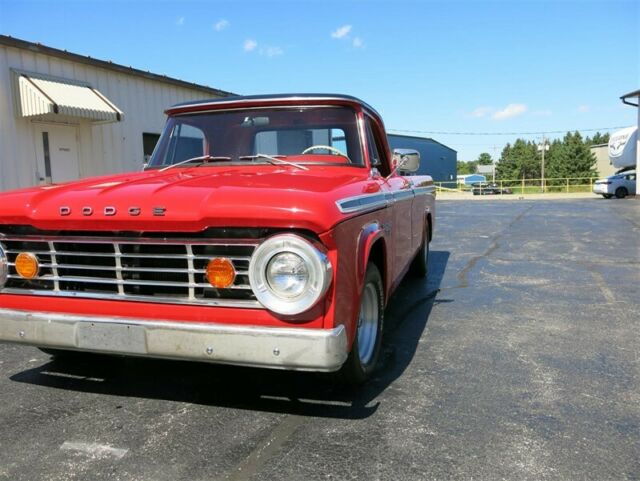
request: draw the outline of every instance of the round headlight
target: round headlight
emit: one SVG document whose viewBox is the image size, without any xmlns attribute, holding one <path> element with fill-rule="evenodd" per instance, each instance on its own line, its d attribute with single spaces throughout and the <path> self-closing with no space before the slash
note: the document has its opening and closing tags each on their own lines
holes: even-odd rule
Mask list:
<svg viewBox="0 0 640 481">
<path fill-rule="evenodd" d="M 249 269 L 249 281 L 257 300 L 265 307 L 274 312 L 285 315 L 294 315 L 306 311 L 315 305 L 326 292 L 331 281 L 331 266 L 326 255 L 321 252 L 308 241 L 301 237 L 290 234 L 283 234 L 271 237 L 262 243 L 254 252 L 251 259 Z"/>
<path fill-rule="evenodd" d="M 8 274 L 8 260 L 6 254 L 2 245 L 0 243 L 0 289 L 4 286 L 6 282 Z"/>
<path fill-rule="evenodd" d="M 293 298 L 297 297 L 303 293 L 308 284 L 309 278 L 309 273 L 303 258 L 291 252 L 283 252 L 272 257 L 267 266 L 267 270 L 266 275 L 270 288 L 278 295 L 285 298 Z"/>
</svg>

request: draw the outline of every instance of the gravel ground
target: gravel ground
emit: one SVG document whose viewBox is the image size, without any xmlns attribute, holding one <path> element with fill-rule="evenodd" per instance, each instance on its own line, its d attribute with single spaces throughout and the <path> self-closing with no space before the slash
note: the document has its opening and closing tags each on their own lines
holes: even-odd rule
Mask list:
<svg viewBox="0 0 640 481">
<path fill-rule="evenodd" d="M 160 361 L 97 357 L 57 361 L 33 348 L 0 344 L 0 480 L 349 480 L 503 480 L 640 480 L 640 325 L 637 302 L 640 294 L 640 205 L 635 201 L 586 200 L 495 202 L 438 201 L 438 221 L 430 259 L 429 281 L 405 280 L 388 307 L 382 366 L 372 382 L 360 389 L 343 389 L 326 376 Z"/>
</svg>

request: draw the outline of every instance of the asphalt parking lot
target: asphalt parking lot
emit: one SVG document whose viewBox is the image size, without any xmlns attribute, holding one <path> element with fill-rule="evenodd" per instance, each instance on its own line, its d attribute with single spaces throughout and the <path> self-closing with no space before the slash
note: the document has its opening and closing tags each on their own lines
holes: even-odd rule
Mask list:
<svg viewBox="0 0 640 481">
<path fill-rule="evenodd" d="M 0 480 L 348 480 L 437 480 L 446 479 L 506 480 L 640 479 L 640 203 L 630 200 L 583 199 L 543 201 L 439 201 L 436 236 L 432 246 L 429 281 L 405 280 L 388 308 L 383 366 L 373 381 L 360 390 L 345 390 L 323 376 L 161 361 L 96 358 L 91 360 L 55 361 L 34 348 L 0 344 Z"/>
</svg>

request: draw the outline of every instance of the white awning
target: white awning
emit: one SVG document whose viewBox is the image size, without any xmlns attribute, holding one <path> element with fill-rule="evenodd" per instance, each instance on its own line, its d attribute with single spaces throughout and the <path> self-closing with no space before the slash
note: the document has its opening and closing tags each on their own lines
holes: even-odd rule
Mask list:
<svg viewBox="0 0 640 481">
<path fill-rule="evenodd" d="M 101 93 L 87 84 L 65 79 L 58 79 L 32 74 L 16 72 L 16 86 L 19 94 L 18 109 L 18 114 L 23 117 L 51 120 L 62 117 L 86 119 L 95 122 L 115 122 L 123 120 L 123 112 Z"/>
</svg>

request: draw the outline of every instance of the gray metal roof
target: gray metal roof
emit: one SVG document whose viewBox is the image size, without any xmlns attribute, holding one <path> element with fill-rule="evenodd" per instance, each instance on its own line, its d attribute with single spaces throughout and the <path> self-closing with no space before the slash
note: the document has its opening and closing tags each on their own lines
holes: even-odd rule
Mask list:
<svg viewBox="0 0 640 481">
<path fill-rule="evenodd" d="M 637 97 L 640 97 L 640 89 L 626 94 L 620 97 L 622 99 Z"/>
<path fill-rule="evenodd" d="M 388 129 L 388 136 L 392 136 L 399 137 L 414 139 L 423 140 L 427 140 L 437 144 L 453 152 L 457 153 L 458 151 L 430 137 L 426 137 L 413 135 L 407 135 L 399 133 L 393 133 L 398 132 L 393 129 Z"/>
<path fill-rule="evenodd" d="M 217 96 L 227 96 L 235 94 L 208 86 L 190 82 L 166 76 L 145 71 L 111 62 L 77 54 L 36 43 L 31 42 L 4 35 L 0 35 L 0 45 L 28 50 L 32 52 L 51 56 L 96 67 L 102 68 L 126 74 L 142 77 L 147 79 L 175 85 L 180 87 L 199 90 Z"/>
<path fill-rule="evenodd" d="M 620 98 L 624 104 L 629 105 L 636 107 L 640 106 L 640 90 L 636 90 L 636 91 L 631 92 L 624 95 L 620 97 Z M 634 98 L 638 99 L 638 103 L 634 103 L 629 101 L 628 99 L 631 99 Z"/>
</svg>

